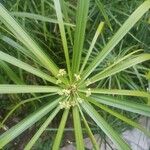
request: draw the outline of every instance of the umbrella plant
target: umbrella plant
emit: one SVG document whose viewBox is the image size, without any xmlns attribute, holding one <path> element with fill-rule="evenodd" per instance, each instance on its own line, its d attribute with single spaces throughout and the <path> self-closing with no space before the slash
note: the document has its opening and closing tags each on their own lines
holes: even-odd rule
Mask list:
<svg viewBox="0 0 150 150">
<path fill-rule="evenodd" d="M 132 88 L 130 87 L 116 88 L 117 86 L 107 88 L 107 86 L 100 86 L 109 78 L 115 76 L 124 71 L 129 70 L 126 74 L 130 74 L 131 68 L 135 68 L 138 64 L 144 63 L 148 64 L 150 59 L 150 54 L 145 52 L 142 50 L 135 47 L 126 49 L 124 55 L 120 55 L 111 63 L 106 66 L 103 65 L 110 56 L 114 50 L 124 37 L 128 34 L 130 30 L 142 17 L 150 9 L 150 0 L 144 1 L 128 18 L 121 26 L 118 30 L 101 49 L 97 53 L 92 60 L 94 49 L 99 37 L 104 31 L 105 22 L 112 31 L 112 28 L 102 3 L 98 0 L 95 1 L 100 8 L 106 22 L 101 21 L 97 27 L 88 48 L 84 47 L 86 36 L 86 30 L 91 0 L 77 0 L 76 17 L 76 24 L 70 23 L 67 9 L 65 9 L 65 1 L 53 0 L 52 6 L 55 11 L 57 18 L 56 20 L 41 15 L 26 13 L 18 13 L 18 16 L 21 15 L 27 18 L 33 18 L 40 21 L 58 24 L 61 42 L 64 54 L 60 53 L 64 58 L 64 65 L 61 65 L 56 61 L 41 47 L 39 43 L 34 40 L 24 27 L 14 19 L 14 14 L 11 13 L 0 3 L 0 16 L 1 26 L 7 31 L 6 35 L 0 35 L 1 43 L 7 43 L 22 55 L 30 59 L 30 63 L 12 55 L 11 52 L 6 50 L 1 47 L 0 56 L 0 65 L 14 83 L 15 84 L 0 84 L 0 94 L 17 95 L 30 93 L 32 97 L 24 100 L 22 99 L 7 115 L 1 122 L 1 128 L 3 128 L 6 121 L 14 111 L 22 105 L 36 100 L 40 101 L 42 106 L 9 129 L 0 135 L 0 148 L 2 148 L 32 126 L 41 119 L 45 119 L 43 123 L 39 127 L 33 136 L 26 145 L 24 149 L 27 150 L 32 148 L 41 135 L 47 128 L 52 121 L 62 112 L 62 114 L 57 132 L 53 144 L 52 149 L 55 150 L 59 149 L 63 138 L 64 131 L 67 121 L 71 116 L 74 129 L 76 149 L 80 150 L 85 149 L 82 127 L 84 126 L 89 137 L 93 145 L 94 149 L 98 150 L 99 146 L 95 139 L 94 134 L 89 124 L 89 120 L 93 120 L 94 124 L 101 129 L 104 134 L 114 143 L 117 149 L 124 150 L 130 150 L 131 148 L 118 132 L 108 123 L 103 114 L 105 112 L 140 130 L 150 137 L 150 132 L 133 120 L 123 114 L 117 111 L 120 110 L 145 116 L 150 117 L 150 92 L 141 88 Z M 8 66 L 12 65 L 41 79 L 43 84 L 28 84 L 20 79 L 15 70 Z M 141 79 L 141 75 L 132 74 L 137 78 Z M 47 99 L 47 103 L 42 101 L 43 97 Z M 47 32 L 46 27 L 44 24 L 44 32 Z M 146 76 L 149 81 L 150 77 L 148 73 Z M 8 34 L 14 37 L 13 38 L 9 38 Z M 124 81 L 120 78 L 119 83 Z"/>
</svg>

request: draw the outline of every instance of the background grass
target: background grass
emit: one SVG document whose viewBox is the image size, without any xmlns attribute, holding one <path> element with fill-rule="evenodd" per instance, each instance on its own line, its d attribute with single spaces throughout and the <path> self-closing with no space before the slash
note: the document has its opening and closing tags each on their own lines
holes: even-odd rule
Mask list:
<svg viewBox="0 0 150 150">
<path fill-rule="evenodd" d="M 2 0 L 2 4 L 14 15 L 17 20 L 23 27 L 38 43 L 51 58 L 57 63 L 60 68 L 65 68 L 64 56 L 62 43 L 58 25 L 54 23 L 39 21 L 35 19 L 30 19 L 24 16 L 19 16 L 18 12 L 27 12 L 31 14 L 38 14 L 56 20 L 56 15 L 55 10 L 53 5 L 53 1 L 43 0 L 25 0 L 27 1 L 16 0 L 8 1 Z M 98 53 L 106 44 L 110 38 L 118 29 L 133 11 L 138 6 L 144 1 L 140 0 L 134 0 L 130 1 L 126 0 L 118 0 L 114 1 L 108 0 L 103 0 L 104 7 L 106 12 L 105 12 L 108 16 L 108 20 L 102 15 L 100 7 L 92 0 L 90 4 L 90 10 L 88 15 L 88 19 L 85 36 L 84 51 L 83 58 L 87 52 L 87 51 L 98 25 L 101 21 L 105 21 L 106 23 L 105 27 L 95 46 L 89 59 L 88 64 L 90 64 L 98 54 Z M 97 67 L 95 71 L 92 75 L 97 73 L 105 68 L 115 60 L 123 56 L 129 52 L 129 50 L 134 50 L 135 48 L 142 49 L 146 52 L 150 53 L 150 42 L 149 38 L 150 32 L 150 26 L 148 22 L 149 12 L 147 12 L 144 16 L 132 29 L 118 45 L 101 64 Z M 149 62 L 137 65 L 118 74 L 107 78 L 99 82 L 97 87 L 110 88 L 122 88 L 137 89 L 146 90 L 148 86 L 148 81 L 145 77 L 145 75 L 149 70 Z M 41 84 L 50 85 L 46 81 L 36 77 L 18 68 L 8 64 L 8 67 L 13 70 L 14 70 L 18 78 L 8 76 L 9 73 L 5 71 L 4 66 L 0 65 L 0 83 L 2 84 L 19 82 L 22 83 L 43 85 Z M 0 44 L 1 50 L 8 53 L 33 66 L 38 67 L 37 64 L 32 62 L 30 58 L 23 55 L 19 50 L 15 51 L 16 46 L 13 47 L 6 42 L 3 37 L 4 35 L 14 41 L 20 46 L 22 46 L 22 44 L 14 38 L 12 34 L 0 23 Z M 22 98 L 26 99 L 34 96 L 30 94 L 26 95 L 22 94 L 18 95 L 12 94 L 14 95 L 0 95 L 0 120 L 5 117 L 8 111 L 9 111 L 20 102 Z M 41 101 L 35 101 L 24 105 L 18 109 L 13 114 L 8 120 L 5 124 L 9 127 L 13 126 L 14 124 L 35 110 L 41 105 Z M 102 115 L 108 122 L 113 128 L 118 130 L 118 132 L 122 132 L 130 127 L 126 124 L 107 113 L 101 110 L 100 109 Z M 64 15 L 64 21 L 70 23 L 75 24 L 76 1 L 66 1 L 64 6 L 63 13 L 68 12 L 68 16 Z M 66 28 L 67 36 L 68 46 L 70 54 L 72 54 L 72 48 L 73 34 L 75 30 L 74 26 L 69 26 Z M 41 141 L 44 145 L 44 149 L 48 149 L 47 144 L 50 141 L 46 138 L 52 138 L 54 134 L 49 134 L 49 131 L 47 131 L 38 142 L 35 146 L 35 150 L 38 147 L 40 150 Z M 20 146 L 20 136 L 19 138 L 6 147 L 6 149 L 14 149 Z M 90 127 L 92 128 L 94 133 L 99 133 L 105 138 L 100 129 L 95 127 L 95 123 L 89 118 Z M 128 117 L 136 120 L 139 116 L 135 114 L 128 113 L 128 112 L 115 109 L 116 110 Z M 55 123 L 62 117 L 59 117 L 58 120 L 53 120 L 53 126 L 48 129 L 59 126 Z M 42 123 L 42 121 L 39 121 L 32 129 L 37 128 L 35 127 Z M 46 103 L 47 99 L 42 99 L 42 103 Z M 72 135 L 72 131 L 68 131 L 70 135 Z M 42 66 L 40 69 L 45 71 Z M 17 80 L 19 77 L 19 81 Z M 118 98 L 122 98 L 121 96 Z"/>
</svg>

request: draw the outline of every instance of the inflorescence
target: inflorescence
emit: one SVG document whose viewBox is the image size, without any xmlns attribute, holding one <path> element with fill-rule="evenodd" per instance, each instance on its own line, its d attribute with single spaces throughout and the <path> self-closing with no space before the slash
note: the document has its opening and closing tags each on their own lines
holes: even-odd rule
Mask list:
<svg viewBox="0 0 150 150">
<path fill-rule="evenodd" d="M 78 94 L 78 84 L 77 84 L 79 80 L 80 82 L 81 78 L 80 74 L 74 74 L 75 82 L 63 89 L 58 91 L 57 93 L 62 96 L 64 96 L 64 99 L 59 102 L 60 108 L 63 109 L 70 109 L 68 108 L 73 107 L 84 101 Z M 58 81 L 57 79 L 56 84 L 61 84 L 62 82 L 60 78 L 61 77 L 65 76 L 66 74 L 66 73 L 65 69 L 60 69 L 57 76 L 58 77 Z M 91 94 L 91 89 L 89 88 L 86 93 L 86 97 L 89 97 Z"/>
</svg>

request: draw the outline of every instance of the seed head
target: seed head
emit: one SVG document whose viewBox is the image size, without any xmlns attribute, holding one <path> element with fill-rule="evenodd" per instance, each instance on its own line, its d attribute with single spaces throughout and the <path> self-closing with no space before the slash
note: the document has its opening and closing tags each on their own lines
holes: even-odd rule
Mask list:
<svg viewBox="0 0 150 150">
<path fill-rule="evenodd" d="M 67 89 L 63 89 L 62 92 L 65 94 L 63 95 L 69 96 L 71 92 L 71 91 Z"/>
<path fill-rule="evenodd" d="M 86 84 L 86 86 L 90 85 L 91 83 L 90 79 L 87 79 Z"/>
<path fill-rule="evenodd" d="M 59 69 L 59 74 L 58 72 L 57 77 L 63 76 L 67 74 L 66 73 L 65 69 Z"/>
<path fill-rule="evenodd" d="M 76 81 L 82 80 L 81 79 L 80 75 L 74 74 Z"/>
<path fill-rule="evenodd" d="M 59 78 L 56 82 L 56 84 L 61 84 L 62 82 Z"/>
<path fill-rule="evenodd" d="M 89 88 L 86 92 L 86 97 L 89 97 L 91 94 L 91 89 Z"/>
</svg>

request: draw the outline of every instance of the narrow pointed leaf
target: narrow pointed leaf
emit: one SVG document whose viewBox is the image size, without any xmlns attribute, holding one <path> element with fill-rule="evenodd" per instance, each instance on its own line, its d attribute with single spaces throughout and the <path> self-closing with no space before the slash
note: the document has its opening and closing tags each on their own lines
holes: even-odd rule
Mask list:
<svg viewBox="0 0 150 150">
<path fill-rule="evenodd" d="M 38 69 L 35 68 L 30 65 L 27 64 L 19 60 L 14 57 L 7 54 L 1 51 L 0 52 L 0 60 L 6 61 L 7 62 L 22 69 L 31 73 L 39 77 L 55 84 L 56 84 L 56 79 L 52 77 L 51 76 L 46 74 L 47 73 L 44 73 Z"/>
<path fill-rule="evenodd" d="M 129 31 L 142 16 L 149 10 L 150 6 L 150 0 L 147 0 L 143 2 L 130 16 L 121 27 L 111 39 L 108 43 L 102 50 L 94 60 L 88 67 L 84 72 L 83 75 L 83 80 L 87 78 L 96 67 L 100 64 L 113 49 L 122 39 Z"/>
<path fill-rule="evenodd" d="M 22 47 L 19 43 L 16 42 L 12 39 L 6 36 L 2 35 L 0 37 L 1 41 L 2 40 L 6 43 L 13 47 L 24 54 L 25 55 L 29 57 L 29 58 L 33 58 L 34 55 L 31 55 L 31 52 L 30 52 L 26 49 Z"/>
<path fill-rule="evenodd" d="M 90 1 L 88 0 L 84 1 L 86 0 L 78 0 L 77 8 L 76 23 L 75 33 L 74 42 L 73 52 L 72 65 L 72 71 L 74 76 L 74 73 L 78 73 L 81 59 L 81 56 L 83 48 L 84 41 L 85 35 L 86 24 L 87 20 L 89 5 Z"/>
<path fill-rule="evenodd" d="M 47 17 L 37 14 L 25 12 L 11 12 L 12 15 L 18 17 L 23 18 L 27 18 L 37 20 L 44 22 L 46 22 L 58 24 L 58 21 L 54 19 L 52 19 L 48 17 Z M 64 25 L 74 27 L 76 26 L 73 24 L 64 22 Z"/>
<path fill-rule="evenodd" d="M 92 41 L 90 47 L 86 56 L 82 65 L 81 69 L 80 70 L 80 74 L 81 74 L 85 67 L 89 58 L 92 51 L 96 42 L 99 35 L 101 33 L 104 26 L 104 22 L 101 22 L 98 27 Z"/>
<path fill-rule="evenodd" d="M 58 20 L 59 27 L 61 35 L 61 37 L 63 45 L 64 52 L 67 66 L 69 77 L 71 78 L 70 62 L 69 53 L 67 42 L 65 30 L 64 25 L 62 14 L 60 5 L 60 1 L 58 0 L 54 0 L 54 3 L 55 7 Z"/>
<path fill-rule="evenodd" d="M 83 108 L 88 114 L 95 122 L 102 130 L 113 142 L 119 150 L 131 150 L 129 146 L 127 144 L 115 130 L 113 130 L 113 129 L 100 115 L 88 102 L 84 102 L 81 104 Z"/>
<path fill-rule="evenodd" d="M 140 103 L 132 102 L 128 100 L 123 100 L 112 97 L 98 95 L 95 95 L 91 96 L 94 100 L 100 103 L 105 104 L 109 106 L 115 107 L 120 109 L 136 113 L 146 116 L 150 117 L 150 106 L 149 106 L 145 104 Z"/>
<path fill-rule="evenodd" d="M 25 147 L 24 150 L 30 150 L 36 142 L 41 135 L 45 130 L 50 123 L 60 110 L 60 107 L 59 106 L 54 110 L 53 111 L 50 115 L 42 125 L 32 138 L 29 142 Z"/>
<path fill-rule="evenodd" d="M 60 99 L 56 99 L 58 100 L 54 100 L 54 101 L 47 104 L 45 106 L 41 108 L 37 111 L 30 115 L 26 118 L 21 121 L 17 124 L 4 133 L 0 135 L 0 148 L 2 148 L 8 143 L 14 139 L 27 129 L 30 127 L 44 116 L 54 108 L 58 103 Z"/>
<path fill-rule="evenodd" d="M 120 63 L 127 59 L 128 57 L 129 59 L 132 55 L 137 53 L 143 51 L 143 49 L 139 49 L 137 50 L 136 50 L 126 55 L 125 56 L 114 61 L 113 64 L 112 64 L 100 72 L 101 74 L 112 68 L 119 63 Z M 130 49 L 129 47 L 128 51 Z"/>
<path fill-rule="evenodd" d="M 73 115 L 74 127 L 75 133 L 76 145 L 76 149 L 79 150 L 84 150 L 84 145 L 82 131 L 80 118 L 79 114 L 79 110 L 77 106 L 76 106 L 74 107 L 73 108 Z"/>
<path fill-rule="evenodd" d="M 60 148 L 61 141 L 63 138 L 63 134 L 66 123 L 68 117 L 69 111 L 69 109 L 65 109 L 62 117 L 61 120 L 57 133 L 57 135 L 56 135 L 52 149 L 53 150 L 59 150 Z"/>
<path fill-rule="evenodd" d="M 112 31 L 112 27 L 111 24 L 109 20 L 109 18 L 105 10 L 105 8 L 101 1 L 102 0 L 95 0 L 96 3 L 103 16 L 104 17 L 107 24 Z"/>
<path fill-rule="evenodd" d="M 113 110 L 112 110 L 104 105 L 101 104 L 96 102 L 92 99 L 89 98 L 88 101 L 92 103 L 100 108 L 114 116 L 130 125 L 133 126 L 133 127 L 138 129 L 142 131 L 143 133 L 144 131 L 144 134 L 150 137 L 150 132 L 143 127 L 139 124 L 135 122 L 121 114 Z"/>
<path fill-rule="evenodd" d="M 44 10 L 45 6 L 45 2 L 44 4 L 45 1 L 41 1 L 41 12 L 42 16 L 45 16 L 45 8 Z M 47 42 L 47 34 L 46 36 L 47 28 L 45 22 L 43 22 L 43 27 L 44 37 Z"/>
<path fill-rule="evenodd" d="M 0 68 L 1 66 L 6 73 L 9 78 L 16 84 L 24 84 L 24 83 L 17 75 L 6 63 L 0 60 Z"/>
<path fill-rule="evenodd" d="M 24 100 L 23 100 L 19 103 L 17 104 L 11 109 L 3 120 L 1 124 L 3 125 L 10 116 L 17 110 L 20 106 L 33 101 L 38 100 L 43 98 L 48 97 L 52 95 L 55 95 L 53 94 L 46 94 L 46 95 L 34 97 L 35 98 L 31 98 Z"/>
<path fill-rule="evenodd" d="M 70 19 L 68 13 L 68 6 L 66 2 L 61 0 L 60 2 L 63 13 L 64 17 L 64 20 L 69 23 L 70 21 Z M 69 35 L 69 39 L 71 43 L 72 46 L 73 44 L 73 42 L 71 30 L 71 26 L 66 26 L 68 37 Z"/>
<path fill-rule="evenodd" d="M 138 97 L 145 97 L 150 98 L 150 93 L 146 92 L 147 91 L 133 90 L 126 90 L 120 89 L 122 90 L 118 89 L 105 89 L 95 88 L 91 88 L 91 93 L 100 94 L 104 94 L 119 95 L 133 96 Z M 86 93 L 88 89 L 81 89 L 78 91 Z"/>
<path fill-rule="evenodd" d="M 90 84 L 94 83 L 95 82 L 110 76 L 115 74 L 121 71 L 131 67 L 137 64 L 141 63 L 145 61 L 150 60 L 150 54 L 140 54 L 132 58 L 128 59 L 124 61 L 122 61 L 112 68 L 108 69 L 106 67 L 106 71 L 104 70 L 101 74 L 101 72 L 95 75 L 91 78 L 90 79 Z"/>
<path fill-rule="evenodd" d="M 51 86 L 46 86 L 30 85 L 13 85 L 1 84 L 0 87 L 0 94 L 4 94 L 17 93 L 48 93 L 59 92 L 60 90 L 60 88 L 59 87 Z"/>
<path fill-rule="evenodd" d="M 54 76 L 57 76 L 58 72 L 58 68 L 57 67 L 54 63 L 44 52 L 36 43 L 21 27 L 15 20 L 8 12 L 3 6 L 4 5 L 0 4 L 0 19 L 7 27 L 16 37 L 19 41 L 23 43 L 30 51 L 31 52 L 38 58 L 38 60 L 42 62 L 42 63 L 45 67 L 46 68 L 54 74 Z"/>
<path fill-rule="evenodd" d="M 83 113 L 81 109 L 80 110 L 79 108 L 80 112 L 81 115 L 86 129 L 90 139 L 92 143 L 94 148 L 96 149 L 94 150 L 99 150 L 99 146 L 100 147 L 97 142 L 89 126 Z"/>
</svg>

